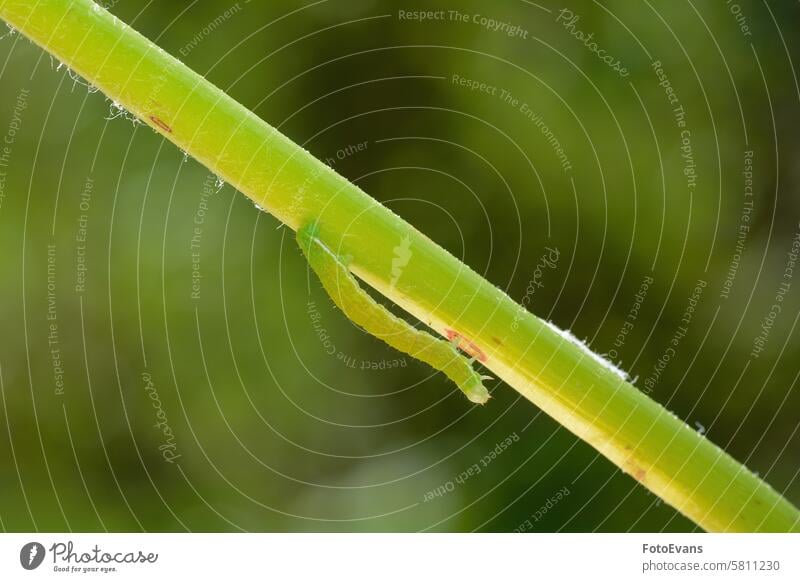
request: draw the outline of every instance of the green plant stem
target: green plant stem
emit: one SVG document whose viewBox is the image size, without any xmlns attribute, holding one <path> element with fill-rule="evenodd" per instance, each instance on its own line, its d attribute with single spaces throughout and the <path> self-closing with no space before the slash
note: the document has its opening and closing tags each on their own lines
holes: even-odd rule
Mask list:
<svg viewBox="0 0 800 582">
<path fill-rule="evenodd" d="M 313 221 L 318 225 L 319 235 L 337 255 L 353 257 L 348 266 L 358 277 L 445 337 L 457 334 L 495 374 L 638 481 L 708 531 L 800 531 L 800 514 L 790 503 L 734 459 L 606 367 L 579 345 L 531 314 L 439 246 L 196 73 L 90 0 L 0 0 L 0 17 L 50 53 L 294 230 Z M 393 279 L 394 250 L 403 243 L 412 255 L 398 280 Z"/>
</svg>

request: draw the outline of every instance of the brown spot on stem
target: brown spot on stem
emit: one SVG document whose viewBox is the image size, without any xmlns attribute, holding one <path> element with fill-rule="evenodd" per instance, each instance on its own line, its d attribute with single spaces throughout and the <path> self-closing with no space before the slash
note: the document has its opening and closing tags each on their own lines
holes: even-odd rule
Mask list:
<svg viewBox="0 0 800 582">
<path fill-rule="evenodd" d="M 501 339 L 494 336 L 491 337 L 491 338 L 494 343 L 498 345 L 502 345 L 503 343 L 503 341 Z"/>
<path fill-rule="evenodd" d="M 152 122 L 155 125 L 162 130 L 168 133 L 172 133 L 173 129 L 162 120 L 158 117 L 154 115 L 150 115 L 149 118 Z"/>
<path fill-rule="evenodd" d="M 643 467 L 631 456 L 624 460 L 622 467 L 624 471 L 629 474 L 639 482 L 644 484 L 644 482 L 647 476 L 647 470 Z M 624 449 L 629 450 L 633 447 L 629 444 L 625 444 Z"/>
<path fill-rule="evenodd" d="M 483 351 L 473 342 L 462 336 L 461 334 L 454 330 L 446 329 L 445 331 L 447 336 L 450 341 L 456 343 L 457 347 L 469 355 L 482 362 L 487 362 L 487 357 Z"/>
</svg>

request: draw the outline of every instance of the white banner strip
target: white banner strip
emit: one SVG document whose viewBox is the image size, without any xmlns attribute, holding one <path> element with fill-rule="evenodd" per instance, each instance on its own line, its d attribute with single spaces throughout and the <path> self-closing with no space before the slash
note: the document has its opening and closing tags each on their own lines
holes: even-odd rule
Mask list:
<svg viewBox="0 0 800 582">
<path fill-rule="evenodd" d="M 747 535 L 675 534 L 230 534 L 4 534 L 0 536 L 0 580 L 40 580 L 59 579 L 86 580 L 177 580 L 196 575 L 204 580 L 223 575 L 228 580 L 259 580 L 392 581 L 455 580 L 459 582 L 499 580 L 707 580 L 746 581 L 753 580 L 800 581 L 800 535 L 769 534 Z"/>
</svg>

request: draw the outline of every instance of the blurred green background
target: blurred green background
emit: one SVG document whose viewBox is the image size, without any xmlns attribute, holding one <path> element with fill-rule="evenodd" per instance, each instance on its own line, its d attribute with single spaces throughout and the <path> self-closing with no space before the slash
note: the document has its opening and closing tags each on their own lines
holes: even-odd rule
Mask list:
<svg viewBox="0 0 800 582">
<path fill-rule="evenodd" d="M 117 1 L 110 10 L 350 178 L 539 315 L 571 331 L 629 371 L 640 387 L 761 475 L 796 504 L 800 502 L 798 408 L 800 281 L 794 281 L 792 245 L 800 227 L 797 58 L 800 9 L 793 3 L 658 2 L 396 2 L 335 0 L 312 2 Z M 473 407 L 445 378 L 355 329 L 332 305 L 308 271 L 290 232 L 145 126 L 133 124 L 31 43 L 2 28 L 0 46 L 0 290 L 0 525 L 4 530 L 317 531 L 690 531 L 694 526 L 502 383 L 492 382 L 494 399 L 486 407 Z M 606 66 L 592 50 L 591 41 L 626 66 L 627 77 Z M 407 11 L 444 10 L 439 20 L 410 20 Z M 677 100 L 672 104 L 656 69 L 657 60 Z M 676 106 L 683 107 L 686 127 L 677 126 Z M 688 326 L 680 321 L 691 306 L 696 308 Z"/>
</svg>

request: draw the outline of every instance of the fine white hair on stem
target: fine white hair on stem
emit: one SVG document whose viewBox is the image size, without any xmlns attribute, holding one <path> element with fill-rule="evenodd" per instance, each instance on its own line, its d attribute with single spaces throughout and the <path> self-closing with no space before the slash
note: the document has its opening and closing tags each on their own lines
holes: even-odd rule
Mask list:
<svg viewBox="0 0 800 582">
<path fill-rule="evenodd" d="M 607 359 L 590 348 L 587 343 L 579 339 L 568 330 L 562 329 L 557 326 L 550 321 L 542 319 L 543 323 L 558 334 L 567 341 L 579 347 L 584 353 L 603 366 L 610 372 L 614 374 L 623 380 L 629 381 L 629 374 Z"/>
</svg>

